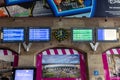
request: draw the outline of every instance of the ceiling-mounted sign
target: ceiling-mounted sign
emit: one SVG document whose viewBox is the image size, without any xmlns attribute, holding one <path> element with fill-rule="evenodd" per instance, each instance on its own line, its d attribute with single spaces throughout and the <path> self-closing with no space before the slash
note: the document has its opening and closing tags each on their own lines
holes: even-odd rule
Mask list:
<svg viewBox="0 0 120 80">
<path fill-rule="evenodd" d="M 2 42 L 10 42 L 14 43 L 19 42 L 24 42 L 25 40 L 25 29 L 20 27 L 17 28 L 16 26 L 15 28 L 11 27 L 9 28 L 5 27 L 3 28 L 2 29 L 2 37 L 1 35 L 2 39 Z"/>
<path fill-rule="evenodd" d="M 75 42 L 92 42 L 94 40 L 93 37 L 93 29 L 91 28 L 73 28 L 72 31 L 72 41 Z"/>
<path fill-rule="evenodd" d="M 118 32 L 118 30 L 114 28 L 98 28 L 97 31 L 97 39 L 95 39 L 99 42 L 100 41 L 118 41 L 119 37 Z"/>
<path fill-rule="evenodd" d="M 47 42 L 45 41 L 50 41 L 51 37 L 51 29 L 48 27 L 32 27 L 28 28 L 28 41 L 31 42 L 45 42 L 43 41 Z"/>
</svg>

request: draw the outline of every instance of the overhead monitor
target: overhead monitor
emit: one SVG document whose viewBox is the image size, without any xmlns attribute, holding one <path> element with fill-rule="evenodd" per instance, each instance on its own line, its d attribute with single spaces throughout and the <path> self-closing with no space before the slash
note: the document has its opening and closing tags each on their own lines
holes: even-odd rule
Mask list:
<svg viewBox="0 0 120 80">
<path fill-rule="evenodd" d="M 34 1 L 32 0 L 5 0 L 7 6 L 8 5 L 13 5 L 22 3 Z"/>
<path fill-rule="evenodd" d="M 36 75 L 36 69 L 34 68 L 15 68 L 13 71 L 13 80 L 35 80 L 35 75 L 36 77 L 35 73 Z"/>
<path fill-rule="evenodd" d="M 2 36 L 2 42 L 10 42 L 14 43 L 19 42 L 24 42 L 25 40 L 25 29 L 20 27 L 16 28 L 18 27 L 13 28 L 11 27 L 9 28 L 6 27 L 2 28 L 2 33 L 1 38 Z"/>
<path fill-rule="evenodd" d="M 72 41 L 75 42 L 92 42 L 94 40 L 93 37 L 93 29 L 91 28 L 73 28 L 72 31 Z"/>
<path fill-rule="evenodd" d="M 118 41 L 119 36 L 117 35 L 118 31 L 116 28 L 98 28 L 97 31 L 97 39 L 95 39 L 99 42 L 100 41 L 111 41 L 109 42 L 114 41 Z"/>
<path fill-rule="evenodd" d="M 29 35 L 28 33 L 29 37 L 28 35 L 28 41 L 31 42 L 43 42 L 50 41 L 51 36 L 50 38 L 51 34 L 51 29 L 48 27 L 31 27 L 28 29 Z"/>
</svg>

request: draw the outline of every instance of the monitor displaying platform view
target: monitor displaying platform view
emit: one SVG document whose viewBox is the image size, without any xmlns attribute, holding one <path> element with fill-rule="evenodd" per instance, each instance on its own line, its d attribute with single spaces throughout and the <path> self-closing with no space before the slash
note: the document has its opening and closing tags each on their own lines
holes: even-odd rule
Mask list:
<svg viewBox="0 0 120 80">
<path fill-rule="evenodd" d="M 2 28 L 2 42 L 11 42 L 15 43 L 16 42 L 24 42 L 25 40 L 25 29 L 23 28 Z"/>
<path fill-rule="evenodd" d="M 13 72 L 13 80 L 35 80 L 35 72 L 36 72 L 35 68 L 15 68 Z"/>
<path fill-rule="evenodd" d="M 29 34 L 28 39 L 29 42 L 45 42 L 43 41 L 47 42 L 45 41 L 50 41 L 51 36 L 50 38 L 51 35 L 51 31 L 50 28 L 46 28 L 48 27 L 44 28 L 39 27 L 37 28 L 32 28 L 32 27 L 28 29 Z"/>
<path fill-rule="evenodd" d="M 118 41 L 118 37 L 120 36 L 117 36 L 117 29 L 113 28 L 98 28 L 97 31 L 97 41 Z"/>
<path fill-rule="evenodd" d="M 92 42 L 93 40 L 93 29 L 91 28 L 73 28 L 72 31 L 72 41 L 75 42 Z"/>
</svg>

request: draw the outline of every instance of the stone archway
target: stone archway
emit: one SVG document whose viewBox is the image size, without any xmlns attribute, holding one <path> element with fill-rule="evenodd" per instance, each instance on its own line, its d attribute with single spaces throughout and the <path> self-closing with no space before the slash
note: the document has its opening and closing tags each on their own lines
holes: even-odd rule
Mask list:
<svg viewBox="0 0 120 80">
<path fill-rule="evenodd" d="M 50 48 L 52 49 L 48 49 L 42 52 L 38 53 L 36 60 L 37 74 L 36 78 L 38 78 L 35 80 L 60 80 L 58 79 L 63 80 L 69 80 L 67 79 L 72 80 L 77 80 L 75 79 L 82 80 L 86 80 L 87 76 L 86 74 L 86 70 L 85 59 L 83 53 L 80 52 L 74 49 L 70 48 Z M 55 68 L 58 72 L 59 69 L 59 71 L 63 70 L 67 71 L 67 69 L 74 70 L 72 69 L 77 69 L 77 67 L 79 67 L 79 71 L 78 69 L 80 76 L 78 77 L 69 77 L 69 78 L 65 76 L 64 78 L 62 77 L 63 78 L 59 77 L 60 78 L 56 77 L 47 78 L 49 77 L 43 77 L 44 66 L 43 63 L 44 63 L 43 60 L 43 58 L 45 62 L 46 60 L 47 66 L 45 65 L 47 68 L 51 68 L 48 70 L 52 71 L 55 66 Z M 59 65 L 62 63 L 58 64 L 57 63 L 63 60 L 64 63 L 64 60 L 62 59 L 66 59 L 62 57 L 68 56 L 71 56 L 71 54 L 74 58 L 74 55 L 78 55 L 79 57 L 78 62 L 79 60 L 79 65 L 74 65 L 70 65 L 71 67 L 72 68 L 68 68 L 68 66 L 69 64 L 65 65 L 67 64 L 62 64 L 62 66 Z M 48 60 L 49 57 L 50 59 L 50 56 L 54 56 L 54 58 L 56 57 L 60 57 L 62 58 L 56 59 L 58 58 L 54 59 L 54 61 L 51 61 L 51 59 Z M 54 64 L 47 65 L 50 63 L 47 63 L 47 60 L 54 63 Z M 76 66 L 76 68 L 73 68 L 73 66 L 75 67 Z M 47 58 L 45 61 L 45 57 Z M 64 74 L 66 74 L 65 72 Z"/>
<path fill-rule="evenodd" d="M 104 69 L 105 80 L 120 80 L 120 48 L 113 48 L 111 49 L 110 49 L 106 51 L 102 54 L 103 65 Z"/>
<path fill-rule="evenodd" d="M 18 66 L 18 61 L 19 57 L 17 53 L 9 49 L 4 48 L 0 48 L 0 80 L 2 76 L 3 77 L 10 78 L 12 77 L 12 72 L 13 68 Z"/>
</svg>

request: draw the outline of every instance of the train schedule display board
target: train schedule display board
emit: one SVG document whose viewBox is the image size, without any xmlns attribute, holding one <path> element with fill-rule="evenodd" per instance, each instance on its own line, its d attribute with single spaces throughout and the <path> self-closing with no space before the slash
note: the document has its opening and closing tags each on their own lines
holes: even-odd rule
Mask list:
<svg viewBox="0 0 120 80">
<path fill-rule="evenodd" d="M 93 37 L 93 33 L 94 33 L 92 28 L 73 28 L 72 31 L 72 41 L 75 42 L 92 42 L 94 40 Z"/>
<path fill-rule="evenodd" d="M 20 42 L 24 42 L 25 40 L 25 29 L 23 28 L 19 28 L 21 27 L 17 28 L 18 27 L 15 28 L 11 28 L 13 27 L 9 28 L 2 28 L 2 42 L 6 43 L 9 42 L 13 43 Z"/>
<path fill-rule="evenodd" d="M 118 34 L 118 30 L 114 28 L 98 28 L 97 31 L 97 39 L 95 39 L 99 42 L 113 42 L 118 41 L 119 37 Z"/>
<path fill-rule="evenodd" d="M 28 32 L 29 37 L 28 35 L 28 41 L 31 42 L 45 42 L 50 41 L 50 40 L 51 36 L 50 38 L 51 34 L 51 29 L 48 27 L 42 27 L 44 28 L 40 27 L 35 27 L 37 28 L 33 27 L 32 27 L 28 28 L 28 30 L 29 34 Z"/>
</svg>

